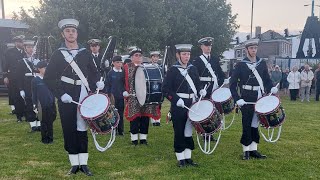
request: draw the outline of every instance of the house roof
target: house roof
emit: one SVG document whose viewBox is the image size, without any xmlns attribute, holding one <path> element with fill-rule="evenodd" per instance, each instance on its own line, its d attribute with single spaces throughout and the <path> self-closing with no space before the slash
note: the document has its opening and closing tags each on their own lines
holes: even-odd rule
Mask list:
<svg viewBox="0 0 320 180">
<path fill-rule="evenodd" d="M 0 27 L 12 28 L 19 29 L 26 29 L 30 27 L 27 24 L 17 20 L 7 19 L 0 19 Z"/>
<path fill-rule="evenodd" d="M 286 40 L 286 38 L 280 34 L 272 30 L 269 30 L 261 34 L 261 40 L 264 41 L 279 39 L 283 39 Z M 273 34 L 273 39 L 271 35 L 271 34 Z"/>
</svg>

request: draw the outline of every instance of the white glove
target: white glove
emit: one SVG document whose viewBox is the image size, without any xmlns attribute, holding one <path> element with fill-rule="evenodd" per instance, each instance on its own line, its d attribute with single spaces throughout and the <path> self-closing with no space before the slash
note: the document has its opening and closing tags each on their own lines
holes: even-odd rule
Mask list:
<svg viewBox="0 0 320 180">
<path fill-rule="evenodd" d="M 23 90 L 20 91 L 20 95 L 24 100 L 25 96 L 25 91 Z"/>
<path fill-rule="evenodd" d="M 106 68 L 109 67 L 109 61 L 107 59 L 105 62 L 105 66 Z"/>
<path fill-rule="evenodd" d="M 229 84 L 229 79 L 224 79 L 224 83 L 225 85 Z"/>
<path fill-rule="evenodd" d="M 242 106 L 246 104 L 246 103 L 243 99 L 239 99 L 236 103 L 237 105 L 241 107 Z"/>
<path fill-rule="evenodd" d="M 96 85 L 99 90 L 103 90 L 104 86 L 105 86 L 104 82 L 100 81 L 99 80 L 96 84 Z"/>
<path fill-rule="evenodd" d="M 71 96 L 68 94 L 66 93 L 61 96 L 61 101 L 65 103 L 71 103 L 73 100 Z"/>
<path fill-rule="evenodd" d="M 205 89 L 201 89 L 199 93 L 202 97 L 205 97 L 207 93 L 207 91 Z"/>
<path fill-rule="evenodd" d="M 276 87 L 272 87 L 271 89 L 271 93 L 274 94 L 276 94 L 278 92 L 278 88 Z"/>
<path fill-rule="evenodd" d="M 123 92 L 123 97 L 128 97 L 129 95 L 130 94 L 126 91 Z"/>
<path fill-rule="evenodd" d="M 176 105 L 179 107 L 183 107 L 182 108 L 186 105 L 184 105 L 184 102 L 181 98 L 177 101 Z"/>
</svg>

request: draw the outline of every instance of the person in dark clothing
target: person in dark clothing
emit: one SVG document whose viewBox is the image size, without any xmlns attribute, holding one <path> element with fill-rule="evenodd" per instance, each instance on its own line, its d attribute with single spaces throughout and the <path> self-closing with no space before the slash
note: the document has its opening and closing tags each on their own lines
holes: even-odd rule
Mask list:
<svg viewBox="0 0 320 180">
<path fill-rule="evenodd" d="M 93 176 L 87 165 L 88 159 L 88 147 L 87 124 L 81 117 L 77 105 L 73 102 L 80 103 L 88 94 L 92 89 L 93 91 L 97 88 L 101 91 L 104 87 L 104 83 L 99 81 L 99 73 L 92 60 L 91 53 L 79 45 L 77 41 L 78 33 L 77 29 L 79 22 L 74 19 L 63 19 L 57 24 L 62 31 L 62 34 L 64 41 L 59 49 L 54 52 L 51 57 L 44 76 L 44 80 L 50 90 L 58 100 L 58 106 L 62 127 L 64 139 L 64 146 L 69 155 L 69 159 L 72 167 L 68 173 L 68 175 L 75 174 L 80 170 L 88 176 Z"/>
<path fill-rule="evenodd" d="M 192 127 L 191 122 L 188 118 L 188 111 L 185 107 L 190 107 L 199 95 L 198 91 L 200 91 L 200 95 L 206 96 L 206 92 L 204 89 L 200 90 L 200 82 L 198 72 L 196 67 L 189 63 L 190 58 L 190 54 L 192 46 L 191 44 L 176 44 L 178 62 L 169 69 L 163 82 L 162 90 L 165 96 L 171 103 L 170 111 L 174 130 L 174 149 L 178 163 L 178 167 L 185 167 L 186 165 L 197 166 L 191 158 L 192 150 L 194 150 L 194 142 L 192 136 Z"/>
<path fill-rule="evenodd" d="M 106 94 L 107 92 L 109 96 L 109 98 L 111 94 L 114 98 L 115 104 L 115 108 L 117 109 L 120 116 L 120 120 L 117 129 L 118 135 L 123 135 L 124 129 L 123 115 L 124 111 L 124 103 L 123 92 L 125 91 L 124 82 L 124 73 L 122 69 L 122 61 L 121 56 L 114 56 L 112 60 L 113 66 L 112 70 L 110 70 L 107 77 L 106 86 Z"/>
<path fill-rule="evenodd" d="M 33 50 L 34 46 L 34 41 L 25 41 L 24 44 L 25 44 L 26 58 L 19 60 L 17 70 L 17 82 L 18 88 L 20 92 L 20 98 L 25 103 L 21 104 L 21 103 L 16 105 L 16 108 L 17 112 L 24 112 L 26 119 L 26 121 L 30 123 L 31 128 L 31 132 L 40 131 L 41 124 L 37 117 L 36 112 L 35 114 L 34 109 L 32 101 L 32 97 L 31 82 L 37 72 L 34 66 L 34 64 L 40 61 L 38 59 L 34 59 L 33 54 L 34 54 Z"/>
<path fill-rule="evenodd" d="M 319 101 L 320 91 L 320 65 L 319 63 L 318 68 L 315 72 L 315 78 L 316 92 L 316 101 Z"/>
<path fill-rule="evenodd" d="M 266 158 L 266 156 L 261 154 L 257 151 L 257 147 L 260 139 L 259 134 L 258 128 L 259 124 L 258 117 L 254 109 L 254 105 L 250 104 L 247 104 L 247 102 L 256 102 L 258 98 L 262 97 L 262 95 L 271 91 L 272 94 L 277 93 L 278 89 L 277 87 L 272 87 L 272 81 L 269 74 L 266 62 L 256 56 L 258 45 L 259 39 L 252 39 L 245 42 L 245 48 L 248 56 L 241 61 L 237 63 L 231 77 L 230 82 L 230 90 L 233 98 L 237 105 L 241 107 L 242 117 L 242 136 L 240 142 L 243 148 L 243 160 L 247 160 L 251 157 L 255 158 L 262 159 Z M 237 87 L 241 88 L 240 89 L 241 95 L 238 94 Z"/>
<path fill-rule="evenodd" d="M 45 144 L 49 144 L 53 143 L 53 122 L 56 118 L 56 111 L 55 100 L 53 95 L 44 82 L 43 79 L 47 64 L 45 61 L 42 61 L 37 63 L 36 67 L 39 72 L 39 74 L 35 77 L 33 79 L 31 83 L 32 89 L 32 101 L 34 106 L 38 111 L 38 117 L 41 121 L 41 142 Z"/>
<path fill-rule="evenodd" d="M 20 92 L 17 85 L 17 73 L 18 61 L 24 58 L 25 56 L 24 46 L 23 43 L 24 37 L 25 36 L 21 35 L 13 38 L 13 40 L 15 43 L 15 47 L 7 50 L 4 55 L 3 69 L 4 75 L 4 83 L 8 88 L 9 104 L 11 107 L 13 115 L 14 114 L 16 114 L 17 120 L 17 122 L 22 122 L 22 117 L 24 116 L 24 112 L 15 110 L 17 105 L 23 106 L 22 105 L 24 104 L 23 100 L 20 96 Z"/>
<path fill-rule="evenodd" d="M 100 46 L 101 40 L 97 39 L 90 39 L 87 43 L 89 44 L 92 56 L 92 58 L 96 68 L 97 68 L 98 72 L 100 72 L 100 76 L 103 76 L 103 72 L 104 73 L 102 68 L 101 67 L 102 54 L 100 54 Z"/>
<path fill-rule="evenodd" d="M 200 85 L 202 89 L 206 84 L 210 83 L 210 84 L 207 88 L 207 93 L 205 98 L 206 98 L 210 99 L 211 97 L 212 92 L 224 83 L 228 85 L 228 80 L 226 79 L 225 81 L 225 75 L 219 63 L 220 59 L 217 57 L 211 56 L 211 52 L 213 39 L 212 37 L 207 37 L 200 39 L 198 42 L 202 51 L 202 54 L 194 59 L 192 63 L 197 69 L 199 73 L 200 79 Z"/>
</svg>

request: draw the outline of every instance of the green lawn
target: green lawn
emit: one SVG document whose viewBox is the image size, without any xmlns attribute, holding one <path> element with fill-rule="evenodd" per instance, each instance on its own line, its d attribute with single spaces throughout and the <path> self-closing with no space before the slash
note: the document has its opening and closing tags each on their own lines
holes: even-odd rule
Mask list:
<svg viewBox="0 0 320 180">
<path fill-rule="evenodd" d="M 204 155 L 197 146 L 193 154 L 193 159 L 201 165 L 197 167 L 189 167 L 180 169 L 176 167 L 176 158 L 173 151 L 173 131 L 172 124 L 165 124 L 165 116 L 168 110 L 169 105 L 166 101 L 163 106 L 162 127 L 149 127 L 149 146 L 130 146 L 130 136 L 128 132 L 128 124 L 126 120 L 125 127 L 126 133 L 124 137 L 117 137 L 113 146 L 103 154 L 95 149 L 90 133 L 89 144 L 89 166 L 95 175 L 90 179 L 320 179 L 320 102 L 313 101 L 309 103 L 290 102 L 287 98 L 283 98 L 283 105 L 286 111 L 287 119 L 283 127 L 283 132 L 279 141 L 272 144 L 264 142 L 262 138 L 258 149 L 269 157 L 265 160 L 253 160 L 245 161 L 241 160 L 242 148 L 239 142 L 241 134 L 241 125 L 240 116 L 238 116 L 233 126 L 222 134 L 221 141 L 213 155 Z M 40 133 L 28 133 L 30 127 L 26 122 L 17 123 L 15 117 L 8 114 L 7 98 L 0 98 L 0 179 L 65 179 L 69 178 L 88 179 L 85 175 L 79 173 L 71 177 L 65 175 L 70 167 L 67 154 L 64 150 L 60 119 L 54 121 L 54 143 L 50 145 L 45 145 L 40 142 Z"/>
</svg>

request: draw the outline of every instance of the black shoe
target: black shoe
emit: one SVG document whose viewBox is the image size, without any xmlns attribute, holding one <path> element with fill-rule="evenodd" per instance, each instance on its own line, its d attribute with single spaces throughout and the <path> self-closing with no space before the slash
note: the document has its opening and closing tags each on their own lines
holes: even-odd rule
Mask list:
<svg viewBox="0 0 320 180">
<path fill-rule="evenodd" d="M 37 127 L 32 127 L 30 133 L 33 133 L 37 131 Z"/>
<path fill-rule="evenodd" d="M 147 140 L 140 140 L 140 144 L 148 145 L 148 144 Z"/>
<path fill-rule="evenodd" d="M 37 126 L 36 129 L 36 131 L 41 131 L 41 126 Z"/>
<path fill-rule="evenodd" d="M 76 166 L 72 166 L 68 173 L 66 174 L 69 175 L 75 174 L 79 171 L 79 167 L 77 164 Z"/>
<path fill-rule="evenodd" d="M 194 160 L 190 159 L 185 159 L 186 165 L 194 166 L 198 166 L 198 164 L 192 161 Z"/>
<path fill-rule="evenodd" d="M 243 151 L 243 155 L 242 160 L 249 160 L 250 158 L 250 152 L 249 151 L 245 151 L 244 153 Z"/>
<path fill-rule="evenodd" d="M 253 150 L 255 151 L 250 151 L 250 156 L 258 159 L 265 159 L 268 157 L 265 155 L 263 155 L 258 152 L 259 151 Z"/>
<path fill-rule="evenodd" d="M 89 176 L 93 176 L 93 175 L 90 171 L 87 165 L 80 165 L 80 171 L 84 173 L 85 175 Z"/>
<path fill-rule="evenodd" d="M 17 122 L 20 123 L 22 122 L 22 119 L 21 118 L 17 118 Z"/>
<path fill-rule="evenodd" d="M 160 122 L 156 122 L 155 125 L 156 126 L 160 126 Z"/>
<path fill-rule="evenodd" d="M 124 136 L 124 133 L 122 132 L 118 132 L 119 137 L 120 136 Z"/>
<path fill-rule="evenodd" d="M 157 126 L 156 123 L 153 123 L 153 126 Z"/>
<path fill-rule="evenodd" d="M 181 160 L 179 161 L 178 161 L 177 165 L 179 168 L 186 167 L 186 161 L 185 160 Z"/>
<path fill-rule="evenodd" d="M 138 144 L 138 140 L 134 140 L 133 142 L 132 140 L 132 145 L 137 146 Z"/>
<path fill-rule="evenodd" d="M 16 115 L 16 111 L 14 110 L 12 110 L 10 114 L 14 115 L 15 113 Z"/>
</svg>

